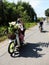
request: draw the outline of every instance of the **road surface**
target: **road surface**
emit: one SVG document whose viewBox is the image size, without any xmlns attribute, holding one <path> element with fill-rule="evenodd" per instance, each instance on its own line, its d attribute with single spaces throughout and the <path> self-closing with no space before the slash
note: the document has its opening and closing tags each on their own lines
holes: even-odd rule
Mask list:
<svg viewBox="0 0 49 65">
<path fill-rule="evenodd" d="M 43 27 L 44 29 L 42 33 L 39 31 L 38 25 L 34 27 L 27 30 L 25 36 L 25 43 L 27 45 L 22 48 L 24 49 L 20 49 L 22 50 L 18 53 L 18 57 L 16 53 L 15 52 L 15 57 L 11 57 L 9 53 L 8 54 L 8 50 L 9 40 L 3 41 L 5 42 L 0 43 L 0 65 L 49 65 L 49 24 L 48 24 L 45 22 Z"/>
</svg>

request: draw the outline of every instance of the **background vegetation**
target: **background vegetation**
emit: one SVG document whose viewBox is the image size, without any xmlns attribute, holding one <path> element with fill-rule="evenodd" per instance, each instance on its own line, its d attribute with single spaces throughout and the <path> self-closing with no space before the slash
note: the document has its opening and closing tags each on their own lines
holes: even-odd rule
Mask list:
<svg viewBox="0 0 49 65">
<path fill-rule="evenodd" d="M 45 15 L 49 17 L 49 8 L 45 10 Z"/>
<path fill-rule="evenodd" d="M 0 15 L 0 25 L 8 25 L 8 22 L 15 21 L 17 20 L 17 18 L 21 17 L 24 22 L 29 22 L 27 21 L 33 22 L 35 17 L 35 22 L 37 20 L 37 16 L 34 10 L 29 3 L 19 1 L 19 2 L 16 3 L 18 4 L 12 3 L 10 3 L 5 0 L 3 1 L 5 2 L 2 2 L 0 6 L 1 6 L 0 9 L 1 10 Z"/>
<path fill-rule="evenodd" d="M 24 23 L 26 28 L 28 28 L 35 25 L 37 20 L 37 14 L 36 13 L 30 4 L 25 2 L 19 1 L 18 0 L 17 4 L 8 2 L 7 0 L 2 1 L 2 0 L 0 2 L 0 39 L 1 39 L 5 38 L 3 39 L 7 38 L 5 37 L 6 35 L 4 33 L 5 30 L 8 29 L 8 25 L 9 27 L 8 22 L 16 21 L 17 19 L 17 18 L 21 17 Z M 3 36 L 4 36 L 4 37 L 3 38 Z"/>
</svg>

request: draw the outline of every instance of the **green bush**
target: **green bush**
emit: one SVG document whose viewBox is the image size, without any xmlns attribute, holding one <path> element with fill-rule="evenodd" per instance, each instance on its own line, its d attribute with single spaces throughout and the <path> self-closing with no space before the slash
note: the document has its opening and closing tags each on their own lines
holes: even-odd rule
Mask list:
<svg viewBox="0 0 49 65">
<path fill-rule="evenodd" d="M 7 36 L 3 36 L 1 37 L 0 38 L 0 42 L 5 41 L 3 40 L 7 39 Z"/>
<path fill-rule="evenodd" d="M 25 23 L 25 28 L 27 29 L 36 25 L 38 23 L 34 22 L 28 22 L 26 23 L 25 21 L 24 25 Z"/>
<path fill-rule="evenodd" d="M 0 37 L 4 35 L 4 31 L 5 31 L 7 27 L 5 26 L 1 26 L 0 29 Z"/>
</svg>

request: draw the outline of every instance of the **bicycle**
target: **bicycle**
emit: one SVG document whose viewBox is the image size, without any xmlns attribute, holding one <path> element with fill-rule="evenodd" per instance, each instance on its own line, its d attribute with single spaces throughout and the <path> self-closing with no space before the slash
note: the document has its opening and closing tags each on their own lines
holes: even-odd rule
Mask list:
<svg viewBox="0 0 49 65">
<path fill-rule="evenodd" d="M 24 36 L 20 33 L 19 32 L 17 29 L 16 32 L 10 36 L 10 34 L 8 38 L 10 38 L 10 42 L 8 43 L 10 43 L 8 47 L 8 51 L 11 55 L 12 57 L 12 55 L 15 51 L 15 48 L 18 52 L 20 49 L 24 44 Z"/>
</svg>

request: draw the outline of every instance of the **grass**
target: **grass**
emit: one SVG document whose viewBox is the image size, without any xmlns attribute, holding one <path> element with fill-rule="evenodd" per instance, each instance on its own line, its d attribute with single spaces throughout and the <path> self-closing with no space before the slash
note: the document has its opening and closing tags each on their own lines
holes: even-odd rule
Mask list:
<svg viewBox="0 0 49 65">
<path fill-rule="evenodd" d="M 36 25 L 38 24 L 35 22 L 28 22 L 26 23 L 25 24 L 26 29 L 27 29 Z"/>
<path fill-rule="evenodd" d="M 3 35 L 5 30 L 6 30 L 7 27 L 5 26 L 0 26 L 0 36 L 2 36 Z"/>
<path fill-rule="evenodd" d="M 5 31 L 7 27 L 5 26 L 0 26 L 0 42 L 5 40 L 6 38 L 7 40 L 7 36 L 5 34 L 4 36 L 4 31 Z"/>
<path fill-rule="evenodd" d="M 0 42 L 5 41 L 3 40 L 7 39 L 7 36 L 3 35 L 5 36 L 0 37 Z"/>
</svg>

